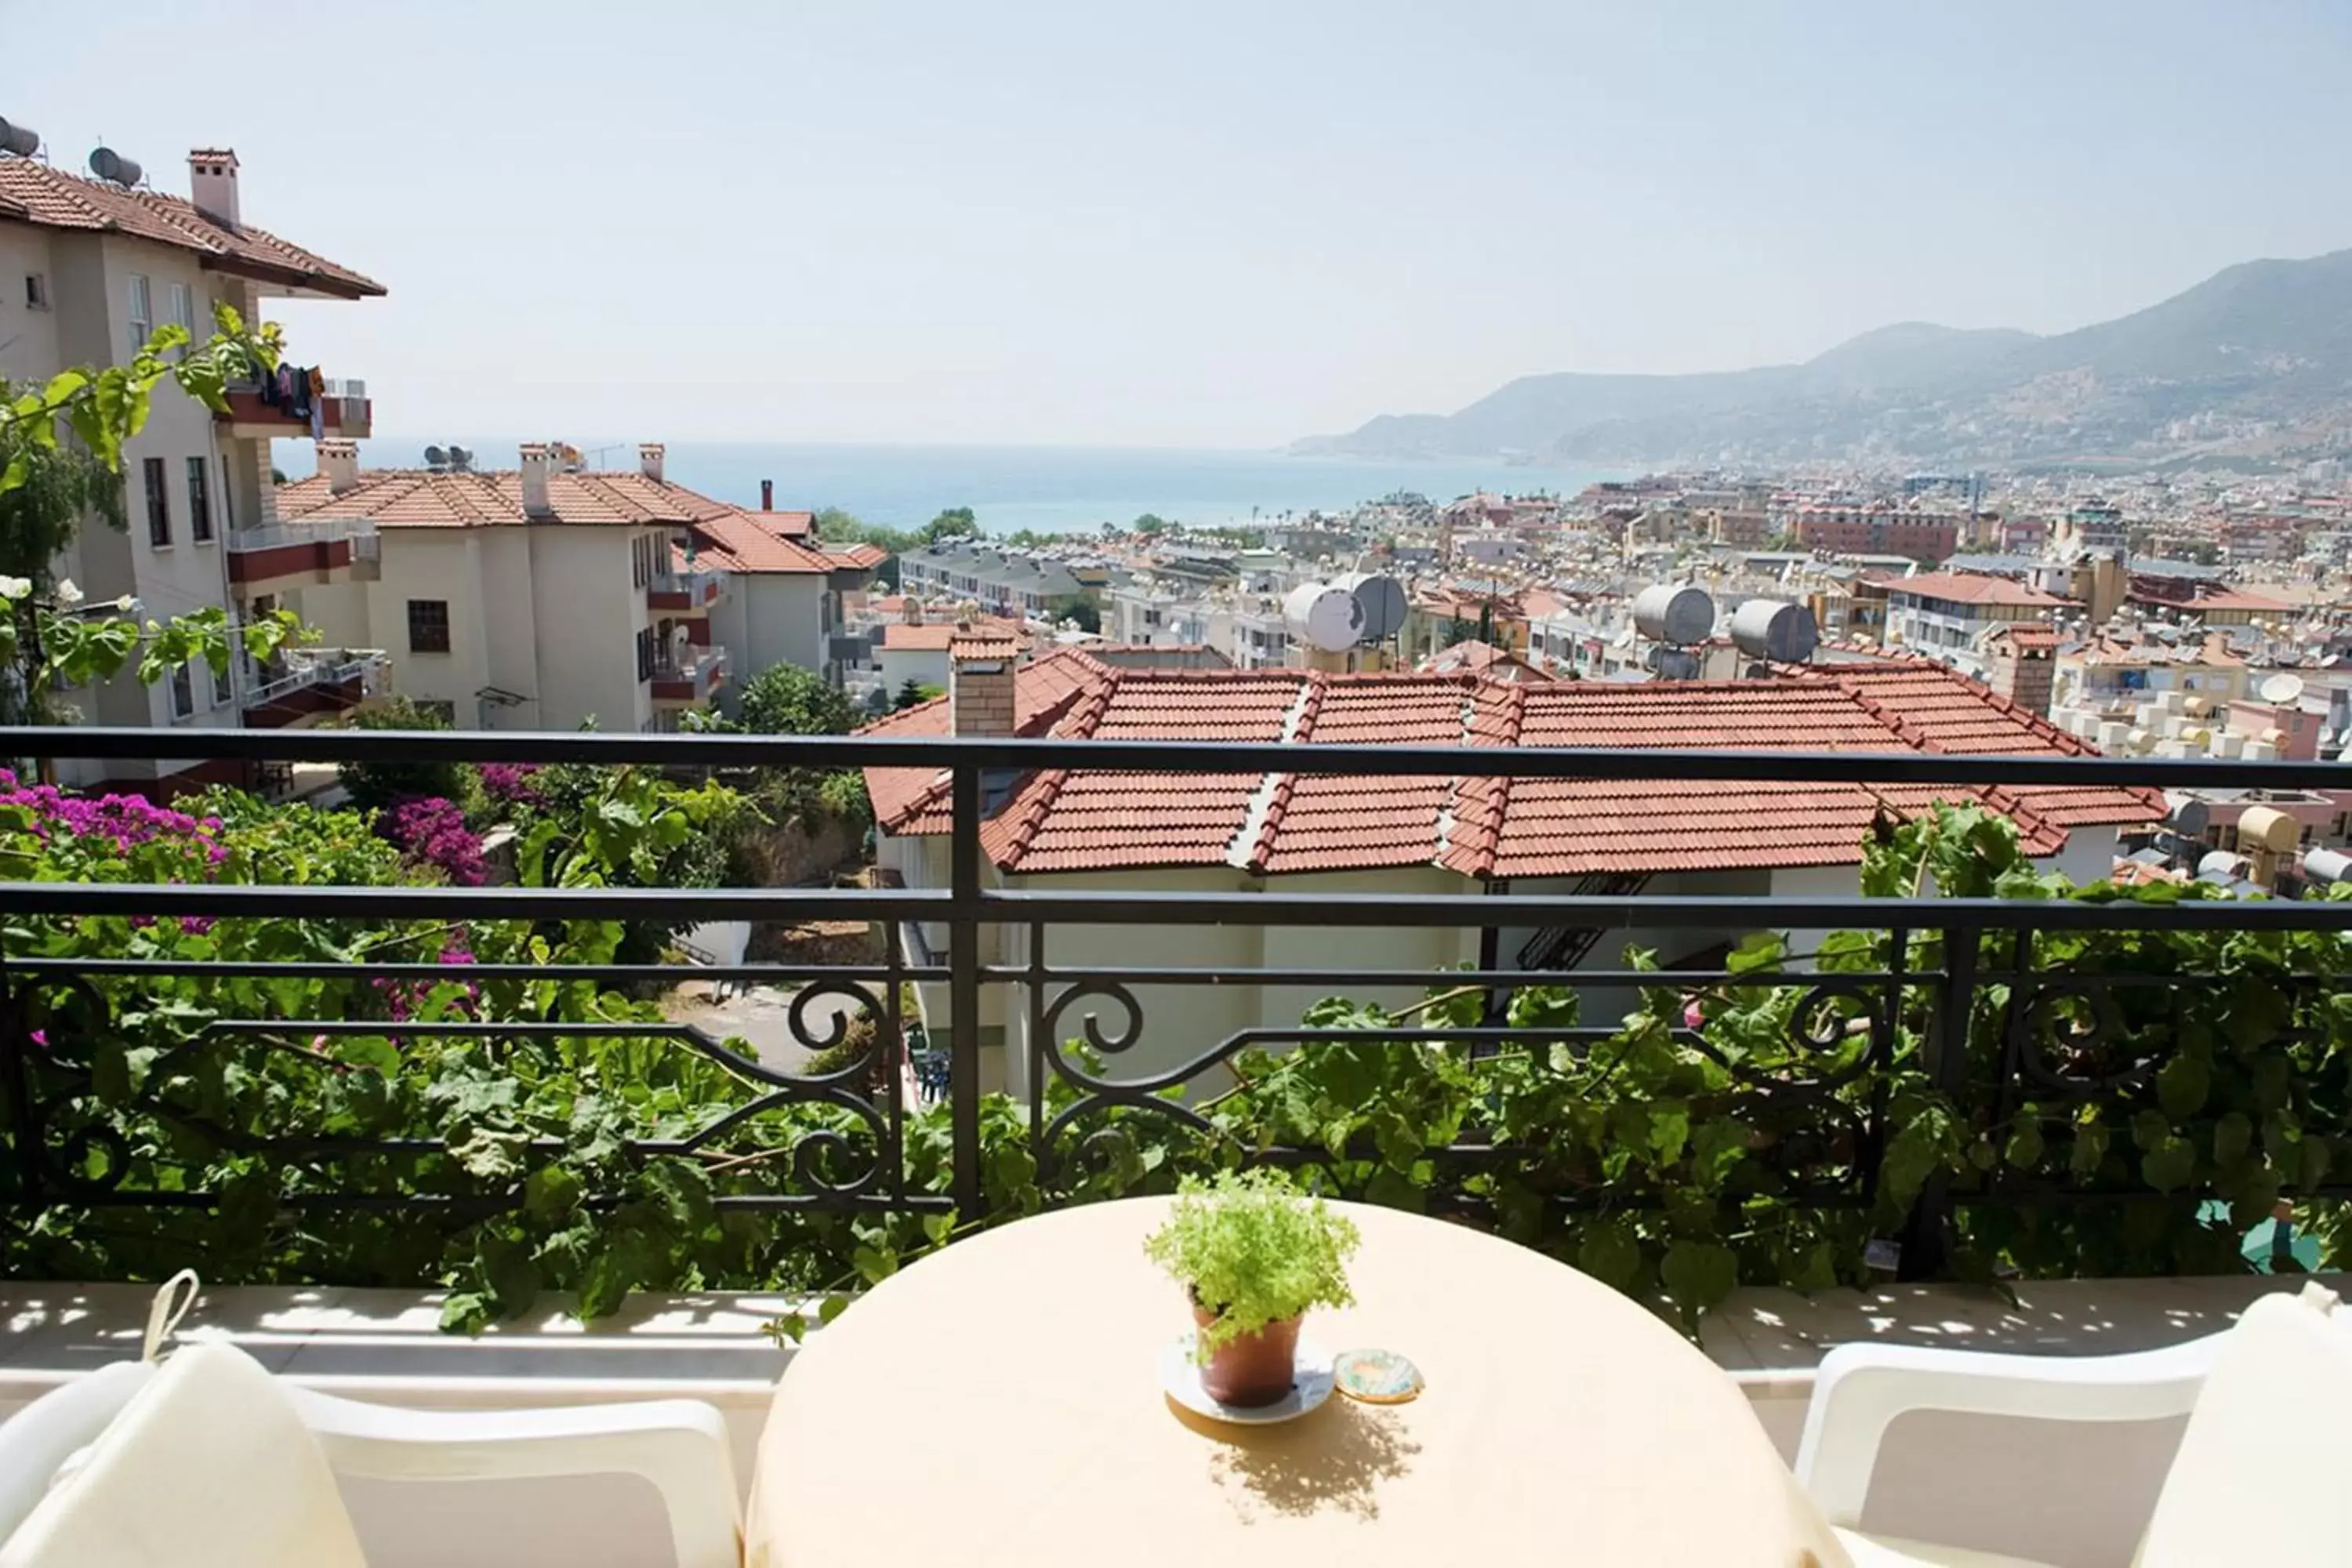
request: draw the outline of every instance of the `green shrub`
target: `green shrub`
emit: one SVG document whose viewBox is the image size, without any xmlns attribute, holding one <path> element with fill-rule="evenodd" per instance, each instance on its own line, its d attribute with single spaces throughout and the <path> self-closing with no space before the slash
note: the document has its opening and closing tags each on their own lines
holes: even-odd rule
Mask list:
<svg viewBox="0 0 2352 1568">
<path fill-rule="evenodd" d="M 464 763 L 439 762 L 394 763 L 344 763 L 338 764 L 338 777 L 353 805 L 365 809 L 383 809 L 408 798 L 438 796 L 457 802 L 470 818 L 479 807 L 479 790 L 471 768 Z M 359 709 L 344 719 L 344 727 L 364 731 L 450 731 L 454 725 L 436 710 L 422 707 L 404 695 L 394 695 L 380 705 Z"/>
</svg>

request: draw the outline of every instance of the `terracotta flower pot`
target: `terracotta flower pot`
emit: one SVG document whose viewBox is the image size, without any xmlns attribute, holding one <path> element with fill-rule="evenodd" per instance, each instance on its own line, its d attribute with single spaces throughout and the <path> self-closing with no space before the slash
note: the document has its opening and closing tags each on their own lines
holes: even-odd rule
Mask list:
<svg viewBox="0 0 2352 1568">
<path fill-rule="evenodd" d="M 1259 1332 L 1239 1336 L 1215 1351 L 1202 1370 L 1202 1384 L 1206 1393 L 1219 1403 L 1246 1409 L 1275 1404 L 1290 1393 L 1294 1381 L 1297 1346 L 1303 1315 L 1268 1324 Z M 1204 1330 L 1218 1315 L 1194 1301 L 1193 1313 L 1197 1326 Z"/>
</svg>

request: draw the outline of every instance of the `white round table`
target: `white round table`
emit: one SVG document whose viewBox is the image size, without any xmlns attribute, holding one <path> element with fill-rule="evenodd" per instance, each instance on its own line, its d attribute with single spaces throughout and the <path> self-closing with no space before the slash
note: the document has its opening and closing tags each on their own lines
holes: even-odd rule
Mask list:
<svg viewBox="0 0 2352 1568">
<path fill-rule="evenodd" d="M 1191 1326 L 1182 1294 L 1141 1252 L 1167 1200 L 1138 1199 L 1060 1211 L 966 1238 L 887 1279 L 808 1340 L 780 1383 L 751 1486 L 749 1568 L 866 1568 L 927 1564 L 1317 1568 L 1622 1564 L 1654 1568 L 1832 1568 L 1849 1560 L 1795 1485 L 1734 1383 L 1678 1333 L 1634 1302 L 1545 1256 L 1462 1226 L 1366 1205 L 1342 1205 L 1364 1238 L 1350 1272 L 1357 1307 L 1309 1315 L 1305 1336 L 1330 1351 L 1373 1345 L 1404 1352 L 1426 1374 L 1426 1393 L 1402 1406 L 1368 1406 L 1339 1397 L 1287 1426 L 1231 1427 L 1180 1411 L 1163 1394 L 1156 1369 L 1162 1347 Z"/>
</svg>

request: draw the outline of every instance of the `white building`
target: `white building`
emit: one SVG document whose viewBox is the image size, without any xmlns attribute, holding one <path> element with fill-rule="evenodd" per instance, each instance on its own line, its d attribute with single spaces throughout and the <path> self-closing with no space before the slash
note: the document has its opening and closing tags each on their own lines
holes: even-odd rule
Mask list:
<svg viewBox="0 0 2352 1568">
<path fill-rule="evenodd" d="M 1931 573 L 1901 579 L 1887 584 L 1886 644 L 1937 658 L 1970 673 L 1981 673 L 1985 664 L 1978 650 L 1984 634 L 1995 626 L 2021 621 L 2049 622 L 2056 613 L 2080 607 L 2071 601 L 2003 576 L 1969 573 Z"/>
<path fill-rule="evenodd" d="M 302 520 L 373 527 L 382 564 L 374 580 L 305 588 L 299 611 L 331 638 L 368 641 L 389 650 L 399 690 L 469 729 L 567 730 L 590 721 L 609 731 L 673 730 L 685 711 L 719 702 L 730 685 L 779 662 L 827 670 L 845 591 L 864 585 L 875 552 L 836 556 L 783 535 L 798 514 L 746 510 L 667 481 L 661 445 L 642 445 L 636 471 L 593 471 L 567 466 L 546 445 L 524 445 L 518 468 L 505 471 L 361 470 L 349 443 L 321 443 L 320 474 L 280 489 L 280 510 Z"/>
<path fill-rule="evenodd" d="M 191 199 L 69 174 L 45 162 L 0 153 L 0 378 L 39 384 L 64 368 L 122 365 L 164 323 L 184 325 L 199 342 L 210 335 L 215 303 L 229 304 L 253 323 L 270 298 L 359 299 L 383 296 L 383 286 L 245 222 L 235 152 L 202 148 L 189 154 Z M 361 387 L 334 382 L 314 395 L 304 374 L 300 416 L 248 386 L 230 390 L 231 413 L 218 416 L 167 383 L 156 389 L 146 425 L 123 448 L 127 531 L 89 525 L 57 569 L 97 601 L 130 594 L 157 620 L 216 606 L 232 614 L 289 601 L 292 582 L 345 582 L 366 569 L 366 543 L 350 534 L 290 533 L 281 529 L 270 479 L 270 440 L 313 434 L 307 406 L 315 400 L 320 430 L 352 437 L 369 434 L 372 411 Z M 335 649 L 294 656 L 264 669 L 240 658 L 220 680 L 201 661 L 150 689 L 127 675 L 66 698 L 94 724 L 219 728 L 293 723 L 358 700 L 376 675 L 371 657 Z M 59 763 L 64 783 L 142 787 L 241 774 L 233 763 L 173 774 L 158 762 Z"/>
</svg>

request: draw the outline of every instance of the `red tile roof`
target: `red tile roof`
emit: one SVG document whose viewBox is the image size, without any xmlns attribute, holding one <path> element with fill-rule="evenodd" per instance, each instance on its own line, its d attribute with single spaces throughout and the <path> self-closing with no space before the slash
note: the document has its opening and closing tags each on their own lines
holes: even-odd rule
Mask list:
<svg viewBox="0 0 2352 1568">
<path fill-rule="evenodd" d="M 366 517 L 391 527 L 471 527 L 532 522 L 523 507 L 520 479 L 515 470 L 440 474 L 421 468 L 362 471 L 355 487 L 340 495 L 332 492 L 323 474 L 278 487 L 275 493 L 281 520 L 310 516 Z M 677 485 L 658 482 L 633 471 L 551 474 L 549 484 L 550 522 L 564 525 L 682 525 L 734 513 L 734 508 Z"/>
<path fill-rule="evenodd" d="M 2054 651 L 2059 642 L 2056 628 L 2048 623 L 2037 621 L 2001 622 L 1984 634 L 1985 641 L 2005 640 L 2022 650 Z"/>
<path fill-rule="evenodd" d="M 2160 793 L 2100 787 L 1992 790 L 1949 787 L 1528 780 L 1499 776 L 1381 778 L 1295 773 L 1193 775 L 1044 769 L 1029 776 L 982 827 L 982 847 L 998 867 L 1019 873 L 1218 864 L 1262 874 L 1437 865 L 1476 878 L 1856 863 L 1872 820 L 1912 816 L 1938 798 L 1989 804 L 2017 820 L 2031 853 L 2055 854 L 2070 827 L 2157 820 L 2165 810 Z M 1794 679 L 1715 684 L 1564 682 L 1517 686 L 1465 675 L 1112 668 L 1076 650 L 1060 650 L 1020 669 L 1015 678 L 1017 730 L 1023 736 L 1376 744 L 1713 747 L 1767 750 L 2073 753 L 2088 747 L 1941 667 L 1809 667 Z M 945 773 L 877 768 L 866 774 L 880 826 L 898 836 L 950 831 Z M 944 697 L 879 721 L 868 733 L 945 734 L 950 712 Z"/>
<path fill-rule="evenodd" d="M 1014 655 L 1028 645 L 1029 637 L 1021 623 L 984 616 L 964 628 L 953 620 L 911 624 L 901 621 L 885 622 L 881 628 L 880 647 L 889 651 L 916 652 L 949 650 L 961 637 L 970 637 L 976 632 L 996 635 L 1013 645 L 1010 652 Z"/>
<path fill-rule="evenodd" d="M 822 574 L 849 563 L 834 560 L 779 530 L 773 520 L 792 514 L 731 510 L 697 519 L 688 531 L 700 555 L 706 555 L 730 572 L 751 574 Z"/>
<path fill-rule="evenodd" d="M 2048 607 L 2070 605 L 2074 602 L 2051 595 L 2008 578 L 1975 573 L 1947 572 L 1920 574 L 1888 582 L 1888 593 L 1936 598 L 1950 602 L 1978 605 Z"/>
<path fill-rule="evenodd" d="M 1851 691 L 1882 713 L 1906 741 L 1922 750 L 1959 754 L 2033 754 L 2096 755 L 2095 748 L 1946 666 L 1922 660 L 1913 665 L 1803 667 Z M 2063 827 L 2159 820 L 2167 809 L 2161 791 L 2074 786 L 2020 785 L 2009 792 L 2036 813 Z"/>
<path fill-rule="evenodd" d="M 46 227 L 117 233 L 200 254 L 206 268 L 349 298 L 383 295 L 387 291 L 373 280 L 247 224 L 232 229 L 205 216 L 185 199 L 146 190 L 131 190 L 79 176 L 34 159 L 0 158 L 0 216 Z"/>
<path fill-rule="evenodd" d="M 823 574 L 860 563 L 827 555 L 791 537 L 792 520 L 805 513 L 752 511 L 634 471 L 558 472 L 549 476 L 549 515 L 535 519 L 524 510 L 520 474 L 513 470 L 449 473 L 418 469 L 364 470 L 352 489 L 336 495 L 322 474 L 279 487 L 274 491 L 279 517 L 290 521 L 314 516 L 370 518 L 381 528 L 462 528 L 531 524 L 564 526 L 667 526 L 685 531 L 691 538 L 693 563 L 740 574 Z M 672 563 L 683 570 L 689 556 L 683 541 L 673 544 Z"/>
</svg>

